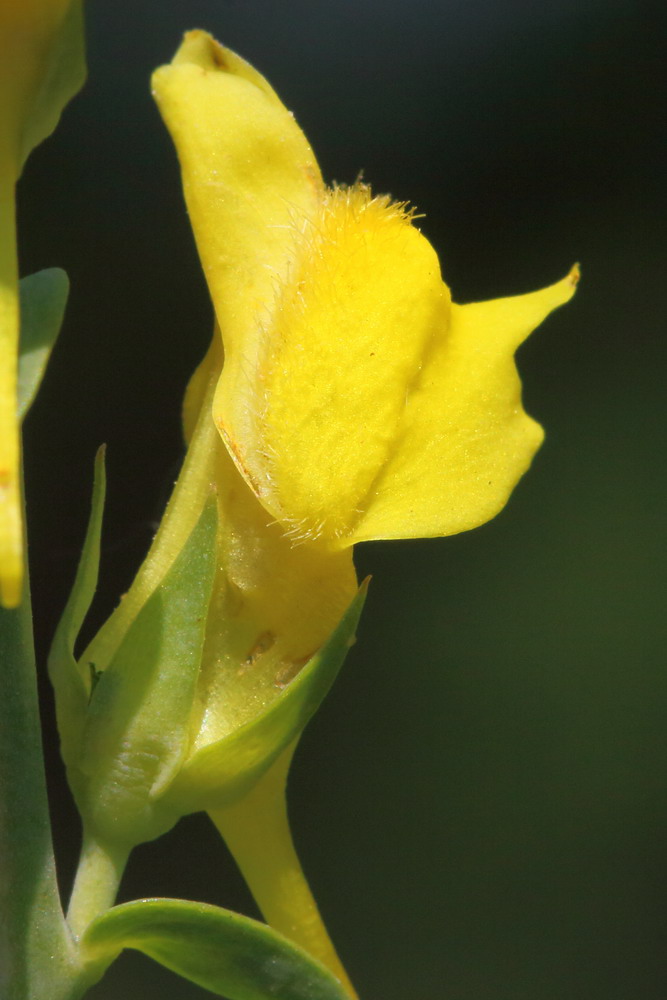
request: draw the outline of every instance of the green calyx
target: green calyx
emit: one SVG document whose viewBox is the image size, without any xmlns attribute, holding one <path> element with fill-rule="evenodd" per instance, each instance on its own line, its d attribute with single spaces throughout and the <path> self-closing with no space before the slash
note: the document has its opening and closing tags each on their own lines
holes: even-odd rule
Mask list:
<svg viewBox="0 0 667 1000">
<path fill-rule="evenodd" d="M 283 689 L 227 735 L 193 752 L 196 734 L 193 729 L 201 715 L 197 687 L 216 571 L 217 506 L 212 495 L 179 553 L 126 630 L 108 664 L 102 669 L 86 655 L 77 661 L 73 647 L 97 586 L 105 481 L 102 453 L 97 460 L 90 522 L 75 583 L 53 643 L 49 666 L 55 692 L 62 751 L 71 785 L 87 831 L 102 843 L 121 845 L 126 849 L 166 832 L 180 816 L 193 811 L 224 808 L 244 797 L 286 748 L 293 745 L 327 693 L 353 640 L 367 590 L 364 584 L 328 640 Z"/>
<path fill-rule="evenodd" d="M 170 828 L 179 816 L 161 802 L 161 792 L 176 774 L 188 751 L 189 720 L 199 667 L 209 598 L 214 574 L 216 514 L 214 502 L 207 504 L 182 551 L 129 628 L 107 669 L 97 674 L 95 664 L 74 660 L 73 644 L 96 586 L 104 486 L 102 458 L 98 461 L 91 519 L 77 578 L 53 645 L 49 666 L 55 690 L 63 753 L 71 784 L 85 825 L 101 842 L 131 845 L 153 838 Z"/>
</svg>

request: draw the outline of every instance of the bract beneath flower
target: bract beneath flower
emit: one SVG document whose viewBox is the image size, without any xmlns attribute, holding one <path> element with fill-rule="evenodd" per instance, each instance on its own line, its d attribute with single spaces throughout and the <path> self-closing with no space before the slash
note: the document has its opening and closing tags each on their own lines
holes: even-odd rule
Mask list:
<svg viewBox="0 0 667 1000">
<path fill-rule="evenodd" d="M 225 346 L 225 359 L 212 414 L 229 452 L 252 491 L 295 542 L 316 540 L 335 549 L 366 539 L 445 535 L 474 527 L 494 516 L 503 506 L 543 438 L 541 428 L 524 413 L 513 351 L 552 309 L 571 298 L 579 275 L 575 267 L 564 280 L 537 293 L 465 306 L 453 305 L 433 248 L 415 226 L 412 214 L 386 197 L 373 198 L 367 186 L 325 189 L 306 139 L 266 82 L 253 70 L 203 32 L 191 32 L 172 63 L 154 74 L 154 92 L 179 154 L 187 203 Z"/>
</svg>

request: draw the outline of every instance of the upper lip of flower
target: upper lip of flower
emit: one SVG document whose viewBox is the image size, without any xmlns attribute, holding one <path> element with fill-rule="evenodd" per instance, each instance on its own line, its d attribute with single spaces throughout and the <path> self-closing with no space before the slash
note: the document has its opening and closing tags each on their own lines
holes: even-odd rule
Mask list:
<svg viewBox="0 0 667 1000">
<path fill-rule="evenodd" d="M 465 306 L 452 304 L 434 252 L 402 207 L 385 198 L 373 198 L 363 184 L 326 191 L 308 142 L 266 81 L 243 61 L 202 32 L 189 32 L 173 63 L 154 74 L 154 92 L 180 155 L 187 204 L 225 344 L 225 358 L 212 413 L 232 458 L 251 489 L 293 538 L 340 548 L 364 539 L 443 535 L 474 527 L 498 513 L 542 440 L 542 430 L 521 408 L 521 389 L 512 352 L 546 315 L 572 296 L 579 270 L 540 292 Z"/>
</svg>

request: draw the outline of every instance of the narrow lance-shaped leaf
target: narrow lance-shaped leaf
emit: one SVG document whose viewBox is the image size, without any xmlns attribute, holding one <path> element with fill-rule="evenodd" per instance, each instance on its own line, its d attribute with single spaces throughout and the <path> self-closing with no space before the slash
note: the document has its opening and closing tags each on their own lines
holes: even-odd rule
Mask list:
<svg viewBox="0 0 667 1000">
<path fill-rule="evenodd" d="M 68 767 L 74 764 L 79 750 L 91 684 L 91 676 L 80 672 L 74 656 L 74 648 L 77 637 L 94 596 L 98 580 L 102 523 L 106 490 L 105 455 L 104 447 L 100 447 L 96 456 L 91 511 L 83 547 L 74 583 L 66 606 L 56 631 L 49 656 L 49 673 L 55 694 L 57 719 L 63 759 Z"/>
</svg>

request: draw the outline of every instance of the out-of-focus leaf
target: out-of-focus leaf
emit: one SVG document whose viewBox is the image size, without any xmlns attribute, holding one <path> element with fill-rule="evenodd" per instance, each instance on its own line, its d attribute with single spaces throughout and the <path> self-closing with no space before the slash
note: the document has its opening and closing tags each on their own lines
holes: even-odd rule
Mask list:
<svg viewBox="0 0 667 1000">
<path fill-rule="evenodd" d="M 18 369 L 17 409 L 19 420 L 23 419 L 32 404 L 40 385 L 52 350 L 61 328 L 69 290 L 69 282 L 66 274 L 61 268 L 49 268 L 23 278 L 20 282 L 20 314 L 21 318 Z"/>
<path fill-rule="evenodd" d="M 66 105 L 83 85 L 86 75 L 83 0 L 73 0 L 55 34 L 51 39 L 44 64 L 41 69 L 39 86 L 23 120 L 20 139 L 20 161 L 22 166 L 32 150 L 53 132 Z"/>
</svg>

